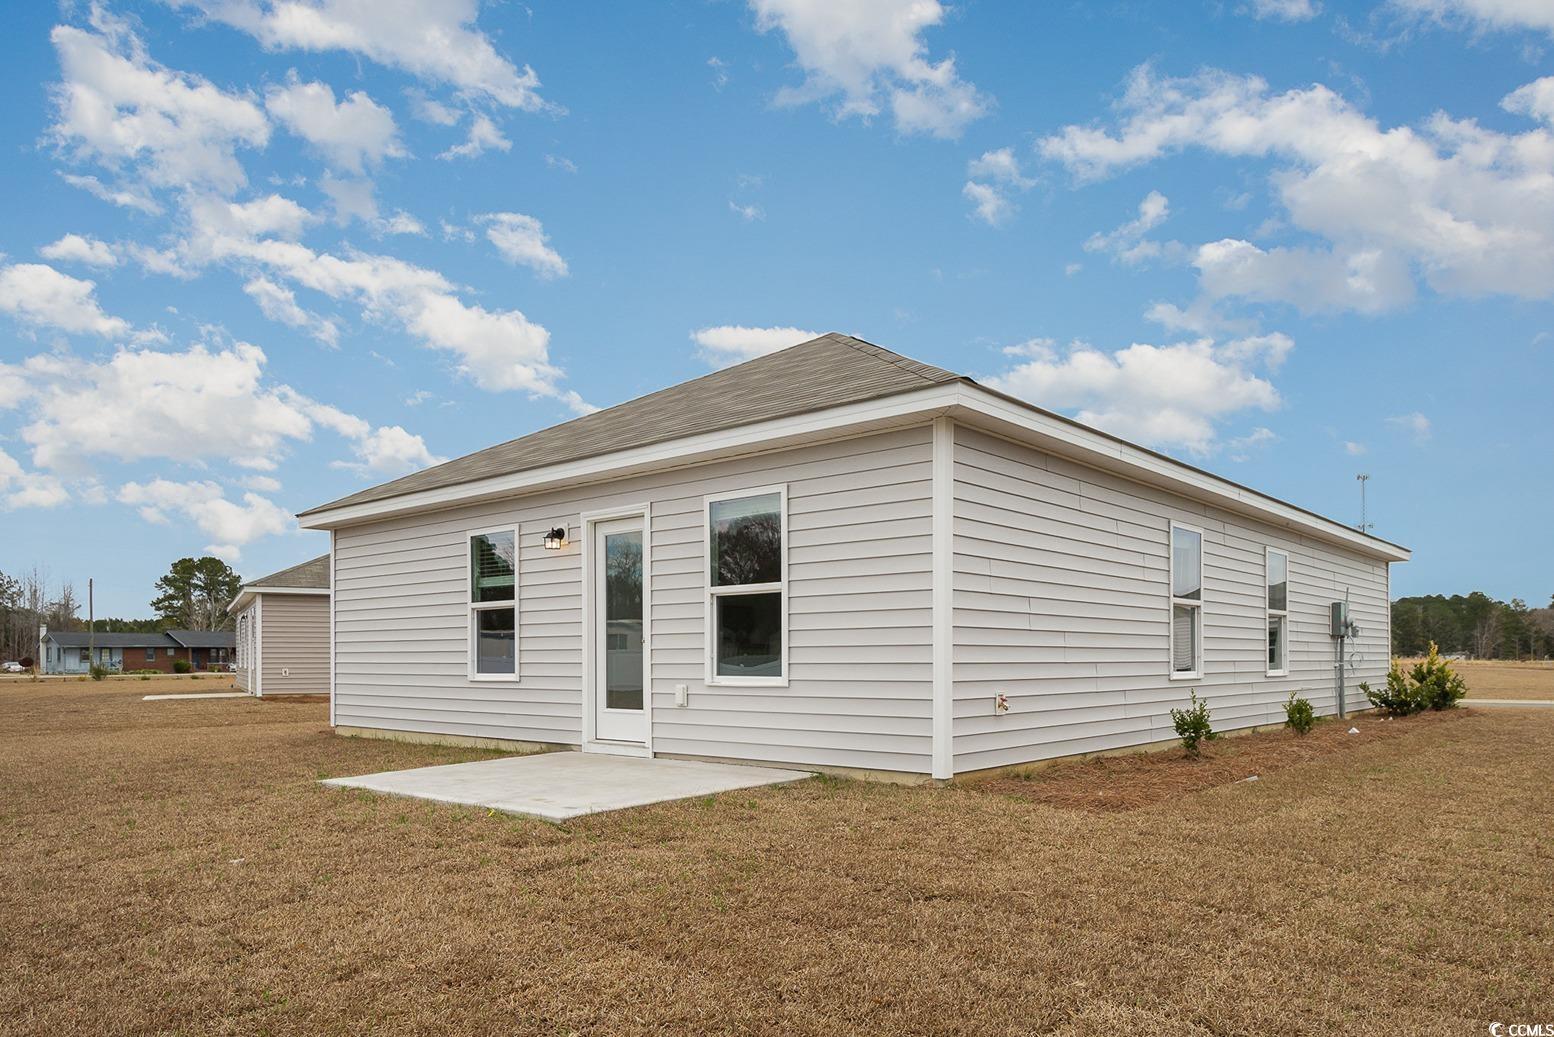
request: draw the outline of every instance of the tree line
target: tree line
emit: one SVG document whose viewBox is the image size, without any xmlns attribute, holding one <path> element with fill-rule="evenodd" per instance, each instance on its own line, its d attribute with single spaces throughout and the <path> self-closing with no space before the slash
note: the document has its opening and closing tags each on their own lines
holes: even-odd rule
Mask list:
<svg viewBox="0 0 1554 1037">
<path fill-rule="evenodd" d="M 219 558 L 207 557 L 177 559 L 155 585 L 156 595 L 149 604 L 155 618 L 144 619 L 96 618 L 93 629 L 105 633 L 158 632 L 168 629 L 231 630 L 235 621 L 226 611 L 242 585 L 241 577 Z M 37 657 L 39 626 L 62 632 L 87 630 L 86 602 L 70 580 L 51 586 L 46 569 L 37 566 L 14 577 L 0 571 L 0 659 L 17 661 Z"/>
<path fill-rule="evenodd" d="M 1554 596 L 1547 607 L 1531 608 L 1521 598 L 1502 603 L 1477 590 L 1467 595 L 1430 595 L 1401 598 L 1392 603 L 1392 654 L 1410 656 L 1424 655 L 1433 640 L 1443 653 L 1464 655 L 1484 659 L 1546 659 L 1554 656 Z"/>
</svg>

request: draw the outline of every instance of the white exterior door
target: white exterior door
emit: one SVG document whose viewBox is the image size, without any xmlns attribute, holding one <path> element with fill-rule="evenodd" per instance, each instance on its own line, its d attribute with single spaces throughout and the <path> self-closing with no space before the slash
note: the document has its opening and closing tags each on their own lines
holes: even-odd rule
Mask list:
<svg viewBox="0 0 1554 1037">
<path fill-rule="evenodd" d="M 592 698 L 594 713 L 594 737 L 601 741 L 646 744 L 648 724 L 645 702 L 647 680 L 644 629 L 644 522 L 640 516 L 593 523 L 591 537 L 593 633 Z"/>
</svg>

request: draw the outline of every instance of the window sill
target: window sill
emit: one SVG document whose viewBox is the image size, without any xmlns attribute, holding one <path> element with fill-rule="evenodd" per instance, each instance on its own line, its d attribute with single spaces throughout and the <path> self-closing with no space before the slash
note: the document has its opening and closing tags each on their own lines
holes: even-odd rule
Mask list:
<svg viewBox="0 0 1554 1037">
<path fill-rule="evenodd" d="M 704 682 L 708 687 L 785 687 L 789 686 L 788 678 L 758 678 L 722 677 L 709 679 Z"/>
<path fill-rule="evenodd" d="M 519 677 L 515 674 L 511 675 L 503 674 L 468 674 L 467 679 L 472 682 L 483 683 L 502 683 L 515 684 L 519 683 Z"/>
<path fill-rule="evenodd" d="M 1269 670 L 1265 672 L 1265 676 L 1269 678 L 1285 678 L 1289 676 L 1289 672 L 1286 668 L 1285 670 Z"/>
<path fill-rule="evenodd" d="M 1202 679 L 1202 672 L 1173 672 L 1169 675 L 1169 679 L 1173 681 L 1198 680 Z"/>
</svg>

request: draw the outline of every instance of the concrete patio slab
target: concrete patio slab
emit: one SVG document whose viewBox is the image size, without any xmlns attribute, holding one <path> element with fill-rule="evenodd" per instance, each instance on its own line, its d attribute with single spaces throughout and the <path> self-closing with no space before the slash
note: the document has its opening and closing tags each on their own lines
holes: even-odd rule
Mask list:
<svg viewBox="0 0 1554 1037">
<path fill-rule="evenodd" d="M 322 784 L 487 808 L 559 821 L 585 815 L 747 788 L 798 781 L 812 776 L 810 772 L 762 767 L 563 751 L 323 780 Z"/>
</svg>

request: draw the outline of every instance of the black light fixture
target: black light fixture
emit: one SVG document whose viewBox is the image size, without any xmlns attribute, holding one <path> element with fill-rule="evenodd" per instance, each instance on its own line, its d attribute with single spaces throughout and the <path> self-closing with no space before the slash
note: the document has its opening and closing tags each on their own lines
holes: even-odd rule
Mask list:
<svg viewBox="0 0 1554 1037">
<path fill-rule="evenodd" d="M 565 528 L 557 527 L 548 531 L 544 536 L 544 549 L 549 550 L 560 550 L 567 545 L 567 532 Z"/>
</svg>

